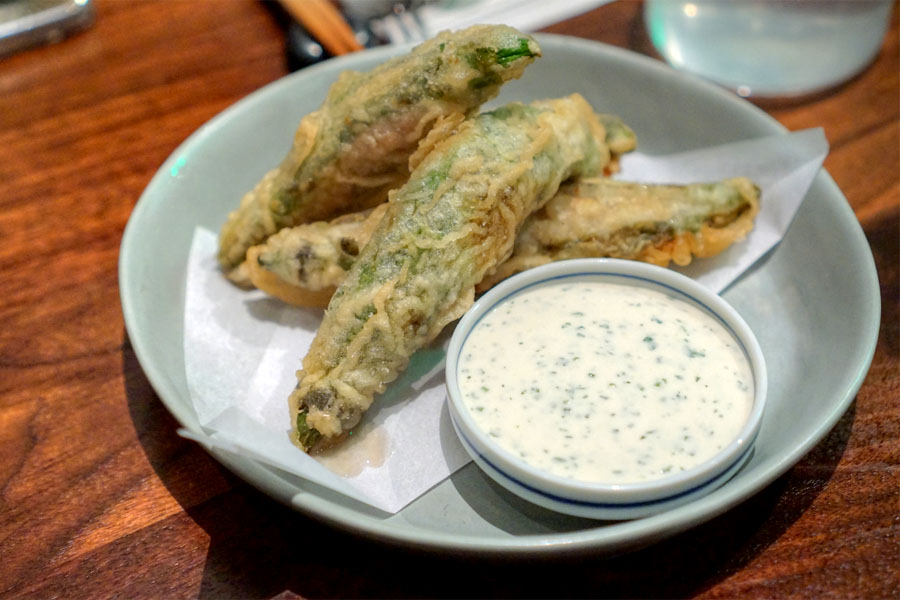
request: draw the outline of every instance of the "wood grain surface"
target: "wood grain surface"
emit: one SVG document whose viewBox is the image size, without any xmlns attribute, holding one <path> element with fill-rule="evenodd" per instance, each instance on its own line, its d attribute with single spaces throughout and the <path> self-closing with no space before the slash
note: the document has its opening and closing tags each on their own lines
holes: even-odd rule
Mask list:
<svg viewBox="0 0 900 600">
<path fill-rule="evenodd" d="M 900 598 L 900 281 L 900 70 L 897 10 L 877 60 L 863 74 L 831 94 L 799 104 L 764 107 L 789 129 L 823 126 L 832 148 L 825 165 L 848 199 L 872 245 L 882 289 L 882 326 L 873 365 L 853 405 L 829 435 L 794 468 L 749 501 L 708 523 L 654 546 L 615 558 L 544 561 L 480 560 L 413 552 L 354 537 L 286 509 L 232 476 L 198 446 L 176 436 L 177 424 L 154 394 L 128 342 L 119 303 L 117 260 L 123 228 L 140 193 L 168 154 L 196 128 L 238 99 L 285 74 L 284 31 L 268 6 L 250 0 L 133 2 L 98 0 L 95 26 L 62 42 L 0 59 L 0 421 L 0 596 L 13 598 L 502 597 Z M 549 29 L 654 54 L 644 34 L 640 4 L 621 0 Z"/>
</svg>

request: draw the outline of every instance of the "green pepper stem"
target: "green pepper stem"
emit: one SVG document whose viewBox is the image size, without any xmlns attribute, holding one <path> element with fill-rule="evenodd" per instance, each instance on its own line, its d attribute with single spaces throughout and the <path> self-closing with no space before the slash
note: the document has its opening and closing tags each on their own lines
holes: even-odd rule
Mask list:
<svg viewBox="0 0 900 600">
<path fill-rule="evenodd" d="M 312 428 L 307 424 L 306 419 L 307 414 L 304 411 L 297 414 L 297 440 L 304 450 L 308 451 L 320 438 L 321 436 L 320 432 Z"/>
</svg>

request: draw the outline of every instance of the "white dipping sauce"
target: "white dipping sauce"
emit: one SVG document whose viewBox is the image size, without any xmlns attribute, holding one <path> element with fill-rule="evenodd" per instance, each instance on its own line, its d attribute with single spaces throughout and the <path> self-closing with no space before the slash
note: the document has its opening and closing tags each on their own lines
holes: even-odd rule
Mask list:
<svg viewBox="0 0 900 600">
<path fill-rule="evenodd" d="M 753 376 L 746 356 L 730 332 L 716 319 L 688 302 L 652 289 L 586 279 L 568 279 L 524 290 L 494 307 L 478 323 L 463 344 L 457 372 L 462 399 L 477 424 L 501 446 L 528 463 L 552 474 L 584 481 L 617 484 L 650 480 L 672 475 L 706 461 L 735 439 L 747 420 L 754 400 Z"/>
</svg>

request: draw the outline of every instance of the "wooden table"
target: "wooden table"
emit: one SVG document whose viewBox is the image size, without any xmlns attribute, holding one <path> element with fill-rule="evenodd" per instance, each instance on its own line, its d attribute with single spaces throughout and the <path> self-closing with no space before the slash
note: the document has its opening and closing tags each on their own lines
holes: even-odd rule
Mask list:
<svg viewBox="0 0 900 600">
<path fill-rule="evenodd" d="M 769 109 L 789 129 L 823 126 L 832 148 L 825 165 L 847 197 L 872 246 L 882 286 L 883 326 L 872 368 L 850 410 L 827 437 L 793 469 L 755 497 L 713 521 L 650 548 L 616 558 L 529 563 L 441 558 L 361 540 L 289 511 L 229 474 L 198 446 L 175 435 L 177 424 L 150 388 L 125 334 L 117 284 L 117 259 L 122 232 L 136 199 L 162 161 L 192 131 L 238 99 L 286 73 L 282 30 L 268 9 L 256 2 L 99 2 L 95 27 L 55 46 L 24 52 L 0 62 L 0 450 L 0 594 L 12 597 L 269 597 L 500 596 L 897 597 L 900 592 L 900 367 L 898 258 L 900 226 L 900 97 L 897 11 L 877 61 L 865 73 L 833 94 L 803 104 Z M 550 29 L 651 53 L 643 30 L 639 3 L 616 2 Z"/>
</svg>

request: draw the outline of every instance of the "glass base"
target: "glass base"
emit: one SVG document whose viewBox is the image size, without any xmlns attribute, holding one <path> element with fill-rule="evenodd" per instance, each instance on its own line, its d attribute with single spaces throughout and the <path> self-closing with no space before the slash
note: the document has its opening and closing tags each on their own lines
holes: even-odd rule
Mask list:
<svg viewBox="0 0 900 600">
<path fill-rule="evenodd" d="M 780 98 L 810 95 L 835 87 L 861 72 L 877 55 L 887 28 L 893 4 L 892 0 L 701 0 L 686 1 L 668 0 L 647 0 L 644 9 L 645 24 L 654 47 L 672 66 L 704 77 L 731 89 L 744 97 Z"/>
</svg>

